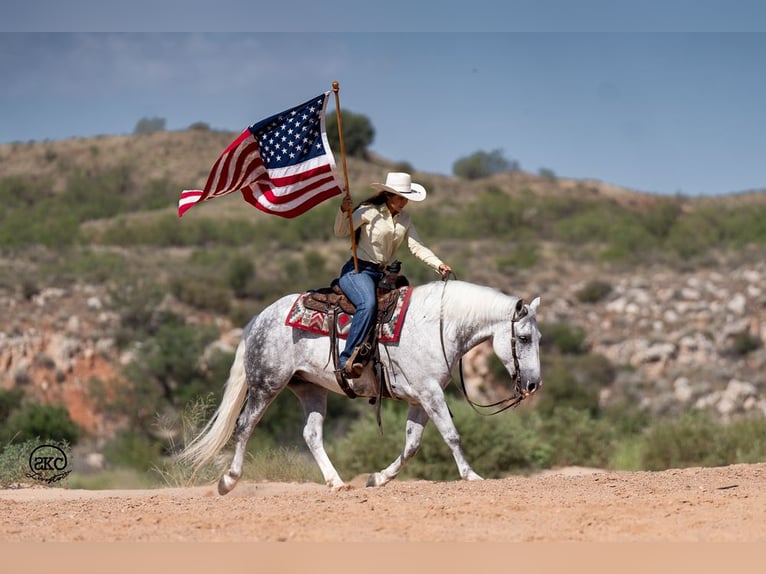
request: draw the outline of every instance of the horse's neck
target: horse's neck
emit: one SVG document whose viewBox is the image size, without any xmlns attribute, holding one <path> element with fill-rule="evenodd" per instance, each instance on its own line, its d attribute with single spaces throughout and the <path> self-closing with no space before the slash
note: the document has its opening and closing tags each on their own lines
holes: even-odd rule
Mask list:
<svg viewBox="0 0 766 574">
<path fill-rule="evenodd" d="M 426 290 L 424 300 L 429 309 L 429 314 L 434 314 L 444 324 L 444 328 L 449 331 L 460 352 L 464 353 L 492 336 L 498 324 L 511 319 L 513 307 L 518 299 L 503 294 L 492 288 L 459 281 L 450 281 L 446 285 L 442 282 L 432 283 L 421 288 Z"/>
</svg>

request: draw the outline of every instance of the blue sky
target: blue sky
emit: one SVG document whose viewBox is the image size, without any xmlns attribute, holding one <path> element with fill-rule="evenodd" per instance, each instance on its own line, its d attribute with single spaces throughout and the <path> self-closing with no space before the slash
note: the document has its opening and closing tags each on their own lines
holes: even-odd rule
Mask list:
<svg viewBox="0 0 766 574">
<path fill-rule="evenodd" d="M 371 8 L 359 0 L 313 3 L 288 15 L 278 7 L 256 8 L 253 2 L 177 0 L 114 3 L 107 14 L 103 2 L 29 0 L 22 5 L 4 1 L 0 29 L 0 143 L 113 134 L 130 134 L 141 117 L 164 117 L 168 130 L 183 129 L 200 120 L 215 128 L 235 131 L 331 88 L 332 81 L 339 80 L 341 108 L 368 116 L 377 131 L 372 150 L 389 159 L 407 161 L 420 171 L 451 174 L 454 161 L 477 151 L 500 150 L 531 173 L 545 167 L 564 177 L 596 179 L 637 190 L 666 194 L 707 195 L 766 188 L 766 102 L 766 3 L 743 0 L 668 0 L 664 2 L 517 0 L 466 3 L 443 1 L 440 11 L 396 0 Z"/>
</svg>

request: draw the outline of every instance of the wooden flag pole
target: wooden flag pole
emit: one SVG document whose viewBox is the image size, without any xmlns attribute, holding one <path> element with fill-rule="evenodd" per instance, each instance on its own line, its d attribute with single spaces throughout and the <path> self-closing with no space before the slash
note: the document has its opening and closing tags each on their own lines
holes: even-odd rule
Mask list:
<svg viewBox="0 0 766 574">
<path fill-rule="evenodd" d="M 345 196 L 350 198 L 349 184 L 345 150 L 342 127 L 341 111 L 339 101 L 339 81 L 333 81 L 332 85 L 335 96 L 338 130 L 343 169 L 345 190 Z M 359 273 L 357 254 L 356 238 L 353 225 L 352 209 L 346 212 L 349 222 L 353 258 L 355 271 Z"/>
</svg>

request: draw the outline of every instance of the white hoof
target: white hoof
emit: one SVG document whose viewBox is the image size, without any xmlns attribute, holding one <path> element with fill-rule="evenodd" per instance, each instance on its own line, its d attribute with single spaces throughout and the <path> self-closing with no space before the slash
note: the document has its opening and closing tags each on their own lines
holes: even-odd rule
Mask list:
<svg viewBox="0 0 766 574">
<path fill-rule="evenodd" d="M 472 470 L 464 479 L 468 481 L 479 481 L 484 480 L 483 477 L 482 477 Z"/>
<path fill-rule="evenodd" d="M 384 485 L 388 483 L 391 479 L 387 477 L 382 473 L 378 472 L 379 473 L 374 473 L 369 476 L 366 485 L 368 487 L 379 487 Z"/>
<path fill-rule="evenodd" d="M 222 496 L 228 493 L 237 485 L 238 479 L 230 476 L 228 473 L 222 476 L 219 480 L 218 485 L 218 493 Z"/>
</svg>

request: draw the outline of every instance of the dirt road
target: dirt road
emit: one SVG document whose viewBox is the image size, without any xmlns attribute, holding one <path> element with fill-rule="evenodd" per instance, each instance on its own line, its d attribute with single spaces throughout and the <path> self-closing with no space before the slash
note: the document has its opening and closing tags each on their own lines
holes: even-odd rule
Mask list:
<svg viewBox="0 0 766 574">
<path fill-rule="evenodd" d="M 272 542 L 283 541 L 310 542 L 553 542 L 576 541 L 603 542 L 766 542 L 766 463 L 715 468 L 697 468 L 654 472 L 599 472 L 574 469 L 528 477 L 516 477 L 472 483 L 460 482 L 395 481 L 380 489 L 364 488 L 361 476 L 348 491 L 333 492 L 319 484 L 241 483 L 225 498 L 217 495 L 213 486 L 151 490 L 89 491 L 54 488 L 26 488 L 0 491 L 0 541 L 177 542 Z"/>
</svg>

